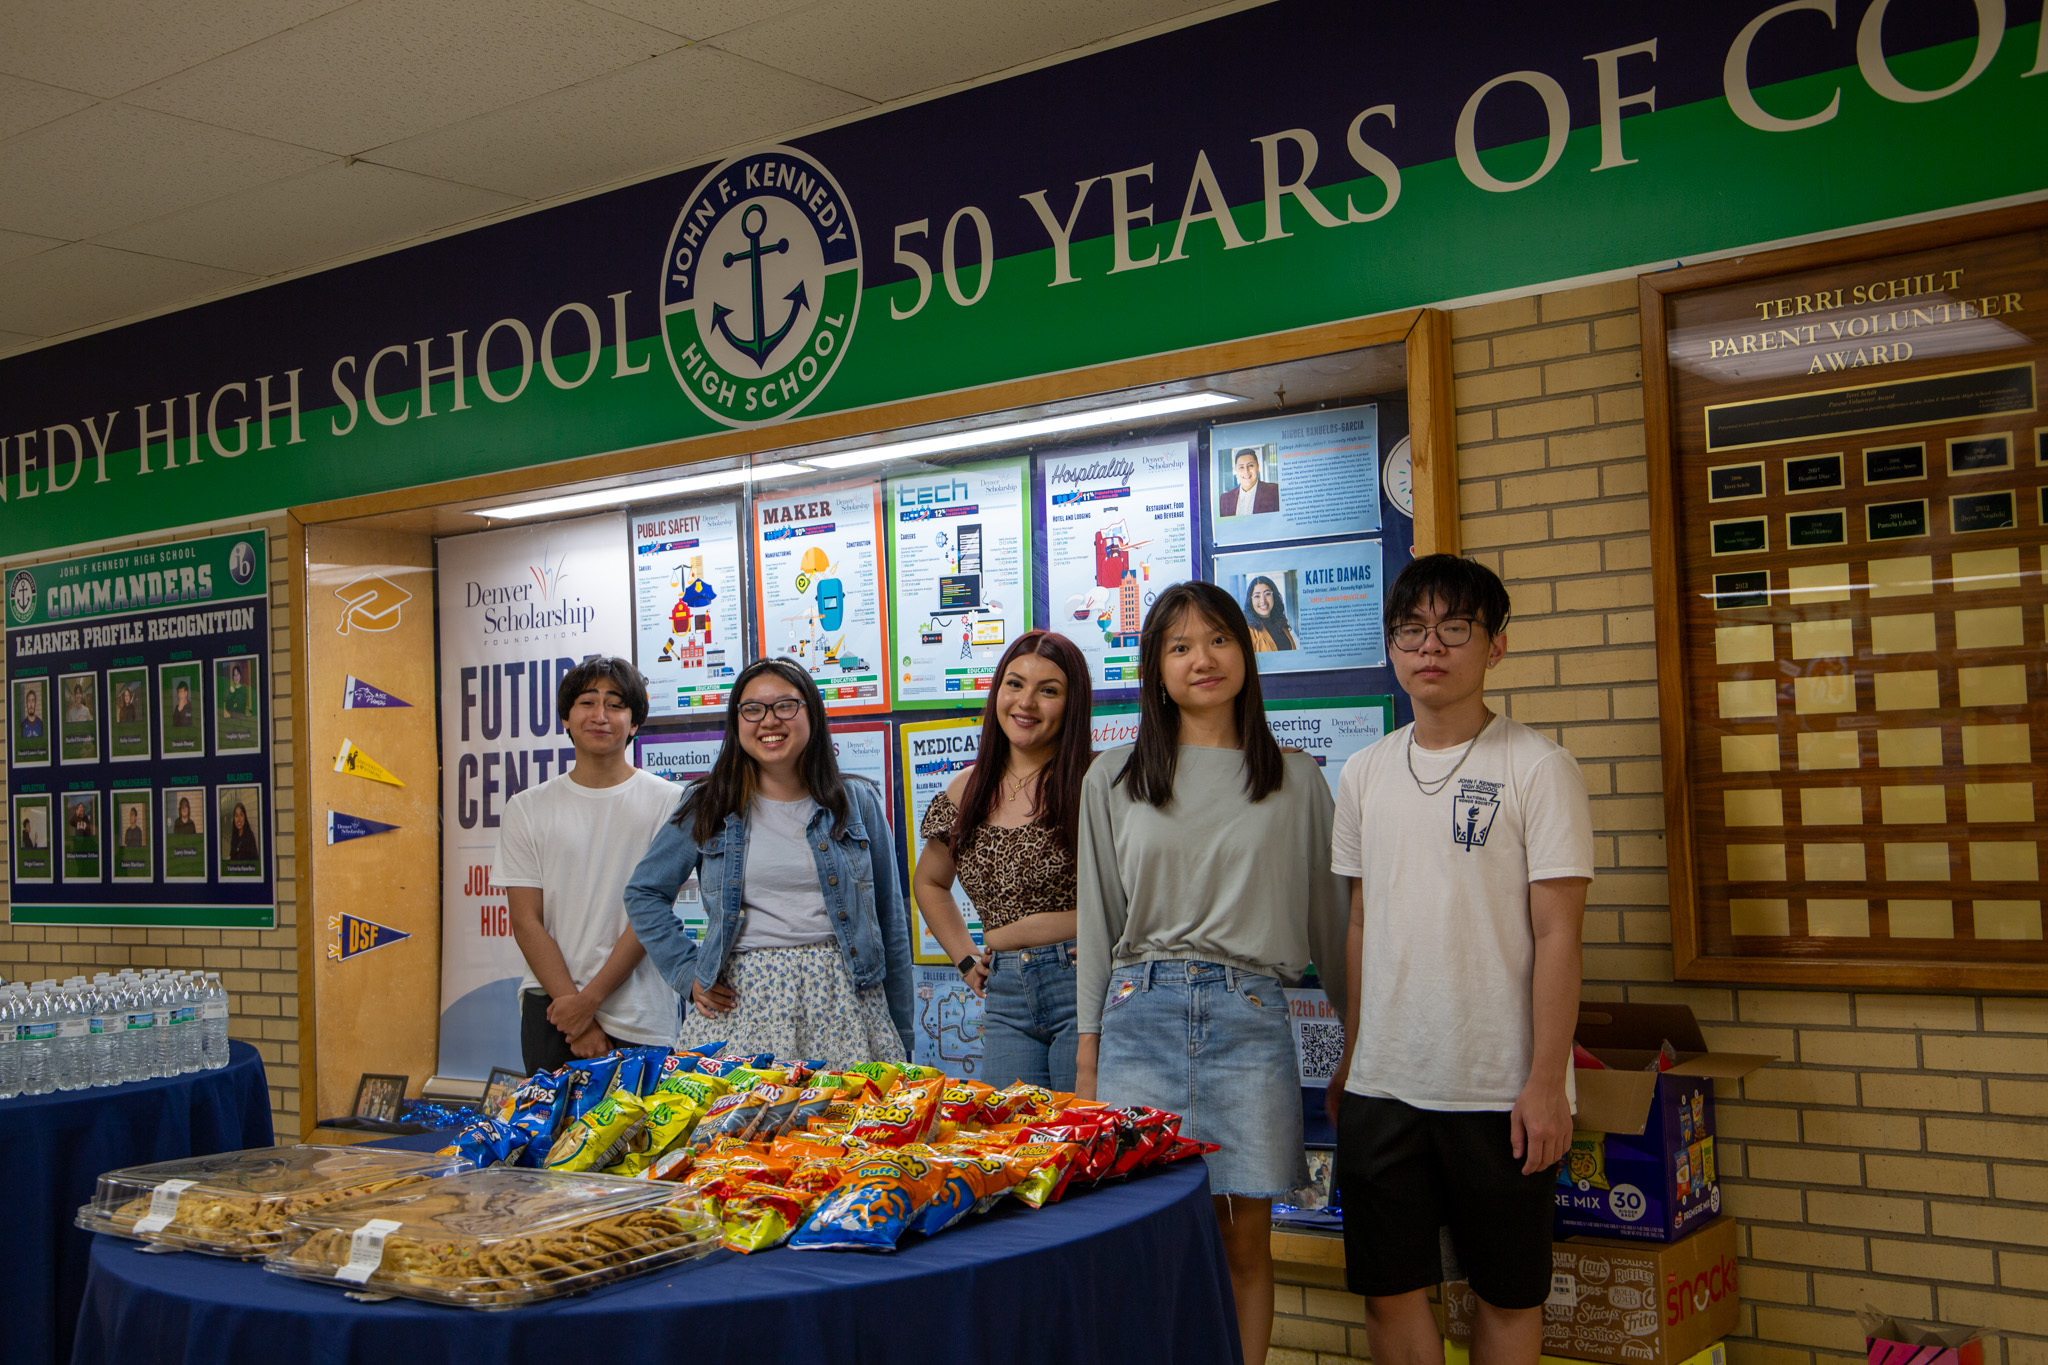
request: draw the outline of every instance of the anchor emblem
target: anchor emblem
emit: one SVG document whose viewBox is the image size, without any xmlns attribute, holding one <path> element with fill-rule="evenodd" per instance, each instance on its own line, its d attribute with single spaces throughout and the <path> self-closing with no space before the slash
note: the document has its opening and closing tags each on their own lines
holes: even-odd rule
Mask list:
<svg viewBox="0 0 2048 1365">
<path fill-rule="evenodd" d="M 790 246 L 787 237 L 765 247 L 761 240 L 767 226 L 767 214 L 760 204 L 746 207 L 741 219 L 741 229 L 751 245 L 748 250 L 724 254 L 723 264 L 728 269 L 744 259 L 751 267 L 751 294 L 754 336 L 746 338 L 736 335 L 727 321 L 734 311 L 714 302 L 712 325 L 734 348 L 752 359 L 758 367 L 765 369 L 768 358 L 794 327 L 802 311 L 809 306 L 804 283 L 800 281 L 784 298 L 793 305 L 783 324 L 771 334 L 766 331 L 763 291 L 762 260 L 766 255 L 787 252 Z"/>
</svg>

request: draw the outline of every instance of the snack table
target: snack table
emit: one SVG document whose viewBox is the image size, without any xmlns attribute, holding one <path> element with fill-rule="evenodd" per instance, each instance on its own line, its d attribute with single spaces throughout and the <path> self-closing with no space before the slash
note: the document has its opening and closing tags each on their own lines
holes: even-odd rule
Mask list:
<svg viewBox="0 0 2048 1365">
<path fill-rule="evenodd" d="M 0 1244 L 8 1248 L 9 1310 L 0 1314 L 0 1360 L 13 1365 L 52 1365 L 71 1358 L 72 1331 L 85 1287 L 91 1235 L 73 1226 L 75 1211 L 92 1198 L 98 1175 L 110 1169 L 272 1143 L 270 1100 L 262 1063 L 254 1047 L 234 1041 L 228 1067 L 170 1078 L 0 1101 L 0 1169 L 12 1173 L 9 1193 L 0 1207 Z"/>
<path fill-rule="evenodd" d="M 542 1363 L 635 1356 L 776 1365 L 863 1361 L 1088 1365 L 1171 1359 L 1179 1365 L 1228 1365 L 1240 1356 L 1231 1291 L 1202 1161 L 1188 1160 L 1033 1211 L 1011 1202 L 929 1239 L 909 1235 L 895 1255 L 775 1250 L 744 1257 L 727 1251 L 573 1298 L 506 1311 L 480 1312 L 396 1299 L 354 1303 L 334 1287 L 302 1282 L 260 1268 L 194 1254 L 140 1255 L 131 1241 L 96 1238 L 74 1358 L 77 1365 L 218 1362 L 222 1365 L 276 1365 Z"/>
</svg>

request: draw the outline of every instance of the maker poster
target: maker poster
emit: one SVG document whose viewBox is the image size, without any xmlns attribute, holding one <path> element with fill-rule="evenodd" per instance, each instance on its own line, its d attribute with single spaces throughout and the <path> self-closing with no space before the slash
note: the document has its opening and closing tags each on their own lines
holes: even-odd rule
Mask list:
<svg viewBox="0 0 2048 1365">
<path fill-rule="evenodd" d="M 977 752 L 982 718 L 978 715 L 900 724 L 904 779 L 904 834 L 907 851 L 907 872 L 914 876 L 916 858 L 924 842 L 919 832 L 926 809 L 937 795 L 944 791 L 955 775 L 972 765 Z M 926 926 L 913 901 L 913 956 L 918 962 L 945 963 L 953 961 Z M 977 948 L 983 943 L 979 914 L 956 879 L 951 892 Z"/>
<path fill-rule="evenodd" d="M 882 565 L 881 487 L 874 481 L 757 495 L 753 501 L 755 575 L 757 582 L 757 634 L 761 656 L 787 655 L 802 664 L 817 683 L 829 712 L 837 714 L 877 713 L 888 710 L 887 622 Z"/>
<path fill-rule="evenodd" d="M 267 929 L 275 927 L 275 830 L 270 792 L 268 549 L 266 533 L 254 530 L 17 569 L 8 575 L 6 647 L 9 711 L 9 829 L 13 848 L 10 918 L 17 924 Z"/>
<path fill-rule="evenodd" d="M 995 666 L 1011 640 L 1030 627 L 1032 572 L 1031 521 L 1027 508 L 1028 462 L 1016 458 L 889 480 L 887 487 L 895 648 L 892 657 L 897 705 L 914 709 L 979 704 L 991 687 Z"/>
<path fill-rule="evenodd" d="M 1357 471 L 1378 469 L 1378 407 L 1368 404 L 1216 426 L 1210 432 L 1214 543 L 1220 546 L 1376 532 L 1381 526 L 1378 479 L 1357 477 Z"/>
<path fill-rule="evenodd" d="M 472 870 L 494 866 L 502 814 L 511 797 L 574 766 L 574 748 L 556 716 L 556 688 L 564 675 L 591 654 L 632 657 L 631 581 L 625 516 L 607 515 L 539 526 L 510 528 L 445 539 L 438 542 L 438 645 L 441 686 L 443 907 L 440 1070 L 451 1075 L 480 1075 L 518 1053 L 517 987 L 525 966 L 500 907 L 504 893 Z M 432 782 L 431 755 L 369 751 L 402 783 Z"/>
<path fill-rule="evenodd" d="M 746 661 L 740 503 L 736 501 L 633 513 L 632 563 L 637 664 L 648 684 L 651 717 L 714 713 L 725 705 L 728 687 Z"/>
<path fill-rule="evenodd" d="M 1161 590 L 1196 576 L 1195 483 L 1191 444 L 1185 438 L 1170 443 L 1043 457 L 1042 513 L 1046 530 L 1047 617 L 1050 627 L 1071 639 L 1088 659 L 1094 689 L 1114 692 L 1136 689 L 1139 675 L 1138 643 L 1143 621 Z"/>
</svg>

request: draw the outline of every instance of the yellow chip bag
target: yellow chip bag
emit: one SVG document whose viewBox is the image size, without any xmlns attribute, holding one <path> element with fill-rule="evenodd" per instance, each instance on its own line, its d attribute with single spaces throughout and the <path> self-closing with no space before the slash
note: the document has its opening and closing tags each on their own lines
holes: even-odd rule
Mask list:
<svg viewBox="0 0 2048 1365">
<path fill-rule="evenodd" d="M 646 1101 L 631 1092 L 615 1091 L 592 1107 L 567 1127 L 551 1147 L 545 1164 L 548 1169 L 564 1171 L 586 1171 L 600 1169 L 619 1159 L 634 1136 L 647 1121 Z"/>
<path fill-rule="evenodd" d="M 701 1111 L 679 1096 L 658 1094 L 645 1098 L 645 1123 L 627 1140 L 624 1152 L 603 1169 L 605 1173 L 623 1176 L 637 1176 L 674 1145 L 687 1139 L 701 1115 Z"/>
<path fill-rule="evenodd" d="M 1593 1132 L 1574 1132 L 1571 1146 L 1559 1170 L 1558 1183 L 1583 1190 L 1596 1189 L 1605 1191 L 1611 1188 L 1604 1167 L 1605 1149 L 1604 1134 Z"/>
</svg>

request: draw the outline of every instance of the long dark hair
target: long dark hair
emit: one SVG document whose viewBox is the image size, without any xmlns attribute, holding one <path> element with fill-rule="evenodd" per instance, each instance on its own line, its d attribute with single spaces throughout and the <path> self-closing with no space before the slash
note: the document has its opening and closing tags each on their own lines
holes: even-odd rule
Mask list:
<svg viewBox="0 0 2048 1365">
<path fill-rule="evenodd" d="M 1056 754 L 1033 778 L 1034 824 L 1052 830 L 1061 849 L 1070 854 L 1075 850 L 1082 781 L 1094 756 L 1088 731 L 1092 712 L 1092 683 L 1085 656 L 1067 637 L 1049 630 L 1030 630 L 1019 636 L 1004 653 L 994 673 L 994 684 L 984 710 L 976 760 L 969 773 L 950 840 L 956 856 L 965 853 L 993 805 L 1011 746 L 999 718 L 1002 683 L 1013 661 L 1029 655 L 1045 659 L 1064 673 L 1067 690 Z"/>
<path fill-rule="evenodd" d="M 1248 622 L 1265 631 L 1277 650 L 1290 650 L 1298 647 L 1286 612 L 1285 599 L 1278 585 L 1269 576 L 1260 575 L 1253 578 L 1248 588 L 1243 606 Z M 1259 614 L 1253 605 L 1252 598 L 1259 584 L 1264 584 L 1272 595 L 1274 606 L 1271 613 Z"/>
<path fill-rule="evenodd" d="M 739 744 L 739 710 L 744 693 L 753 680 L 768 673 L 794 686 L 803 700 L 812 731 L 801 761 L 800 773 L 810 797 L 833 815 L 835 835 L 844 830 L 850 810 L 844 781 L 839 770 L 824 704 L 815 682 L 801 666 L 785 656 L 762 657 L 743 669 L 730 690 L 720 753 L 709 775 L 691 786 L 673 819 L 678 826 L 690 829 L 699 846 L 718 834 L 729 814 L 746 811 L 755 797 L 758 783 L 758 766 Z"/>
<path fill-rule="evenodd" d="M 1188 612 L 1234 637 L 1244 659 L 1244 683 L 1234 702 L 1243 762 L 1245 792 L 1255 805 L 1283 785 L 1284 756 L 1266 724 L 1260 680 L 1245 615 L 1228 593 L 1208 582 L 1190 581 L 1173 585 L 1161 593 L 1145 621 L 1140 640 L 1141 716 L 1135 748 L 1116 782 L 1128 782 L 1135 798 L 1162 809 L 1173 801 L 1180 733 L 1180 710 L 1166 693 L 1162 667 L 1168 634 Z"/>
</svg>

